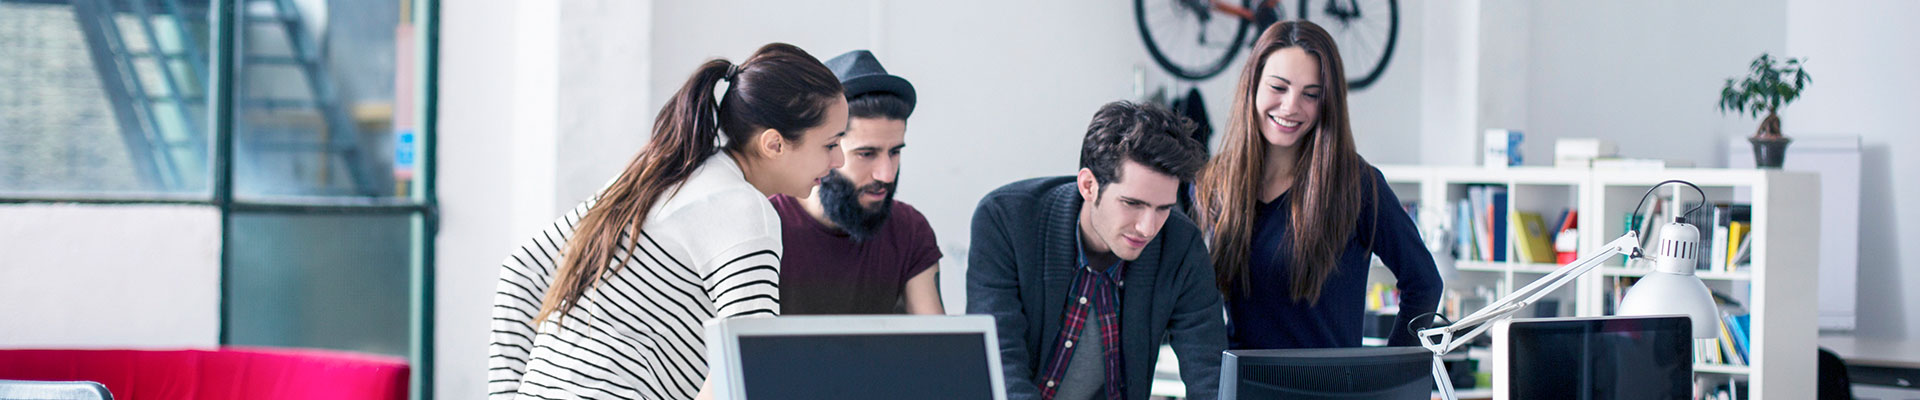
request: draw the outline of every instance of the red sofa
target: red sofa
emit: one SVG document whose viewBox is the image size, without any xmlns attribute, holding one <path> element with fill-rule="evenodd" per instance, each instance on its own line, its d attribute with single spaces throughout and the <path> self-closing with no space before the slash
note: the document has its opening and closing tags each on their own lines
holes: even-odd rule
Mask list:
<svg viewBox="0 0 1920 400">
<path fill-rule="evenodd" d="M 401 358 L 322 350 L 240 347 L 224 347 L 212 350 L 0 350 L 0 379 L 56 381 L 82 380 L 100 382 L 119 400 L 182 399 L 224 400 L 229 399 L 340 399 L 404 400 L 408 395 L 408 364 Z"/>
</svg>

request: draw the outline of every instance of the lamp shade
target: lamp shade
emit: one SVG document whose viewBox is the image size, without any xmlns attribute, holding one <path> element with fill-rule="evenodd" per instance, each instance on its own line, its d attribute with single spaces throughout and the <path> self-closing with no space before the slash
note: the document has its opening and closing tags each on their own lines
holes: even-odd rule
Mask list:
<svg viewBox="0 0 1920 400">
<path fill-rule="evenodd" d="M 1719 312 L 1710 292 L 1693 272 L 1698 250 L 1698 230 L 1691 225 L 1678 223 L 1667 223 L 1661 230 L 1661 241 L 1658 251 L 1652 256 L 1655 264 L 1654 269 L 1631 287 L 1623 299 L 1617 314 L 1638 316 L 1684 314 L 1691 318 L 1693 337 L 1700 339 L 1712 339 L 1718 336 Z"/>
</svg>

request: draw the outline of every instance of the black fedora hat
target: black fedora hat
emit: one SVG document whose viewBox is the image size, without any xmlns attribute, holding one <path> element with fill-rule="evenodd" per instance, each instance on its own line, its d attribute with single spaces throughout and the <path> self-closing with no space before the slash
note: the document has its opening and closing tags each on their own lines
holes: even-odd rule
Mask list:
<svg viewBox="0 0 1920 400">
<path fill-rule="evenodd" d="M 890 93 L 904 100 L 910 112 L 916 104 L 916 96 L 914 87 L 905 79 L 889 74 L 869 50 L 854 50 L 830 59 L 824 63 L 840 80 L 844 88 L 846 97 L 852 98 L 860 95 L 879 92 Z"/>
</svg>

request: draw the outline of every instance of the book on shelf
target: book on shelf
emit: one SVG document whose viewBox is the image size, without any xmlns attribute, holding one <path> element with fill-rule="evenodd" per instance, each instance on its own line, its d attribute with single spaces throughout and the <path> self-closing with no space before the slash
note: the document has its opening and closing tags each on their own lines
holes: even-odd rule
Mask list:
<svg viewBox="0 0 1920 400">
<path fill-rule="evenodd" d="M 1747 365 L 1747 362 L 1743 354 L 1735 347 L 1733 340 L 1733 335 L 1730 330 L 1726 320 L 1724 318 L 1717 323 L 1717 328 L 1720 332 L 1716 340 L 1718 346 L 1717 351 L 1721 354 L 1721 358 L 1729 365 Z"/>
<path fill-rule="evenodd" d="M 1734 254 L 1729 261 L 1731 265 L 1729 271 L 1737 271 L 1749 266 L 1751 262 L 1751 254 L 1752 236 L 1750 233 L 1742 236 L 1741 241 Z"/>
<path fill-rule="evenodd" d="M 1512 224 L 1516 226 L 1517 254 L 1521 262 L 1530 263 L 1554 263 L 1556 258 L 1552 243 L 1552 233 L 1548 230 L 1543 217 L 1539 214 L 1530 212 L 1518 211 L 1512 213 Z"/>
<path fill-rule="evenodd" d="M 1687 203 L 1684 209 L 1688 210 L 1685 216 L 1687 223 L 1694 226 L 1701 240 L 1700 244 L 1711 243 L 1711 236 L 1713 225 L 1712 215 L 1714 208 L 1708 205 L 1696 201 Z M 1711 264 L 1710 257 L 1700 256 L 1700 248 L 1696 247 L 1694 251 L 1696 255 L 1696 270 L 1708 270 Z"/>
<path fill-rule="evenodd" d="M 1499 217 L 1507 213 L 1507 188 L 1503 186 L 1485 185 L 1472 185 L 1467 188 L 1467 201 L 1469 213 L 1477 254 L 1473 259 L 1480 261 L 1506 262 L 1507 218 Z"/>
<path fill-rule="evenodd" d="M 1488 186 L 1488 212 L 1484 218 L 1490 226 L 1491 257 L 1491 261 L 1502 262 L 1509 261 L 1508 240 L 1510 236 L 1508 230 L 1509 223 L 1506 217 L 1508 211 L 1508 200 L 1507 189 L 1502 186 Z"/>
<path fill-rule="evenodd" d="M 1744 221 L 1734 221 L 1729 224 L 1729 235 L 1726 240 L 1727 252 L 1724 256 L 1726 267 L 1721 271 L 1732 271 L 1739 265 L 1742 258 L 1741 249 L 1750 242 L 1751 227 L 1749 223 Z"/>
<path fill-rule="evenodd" d="M 1455 214 L 1456 258 L 1463 260 L 1501 262 L 1508 261 L 1507 252 L 1509 217 L 1504 217 L 1508 213 L 1506 187 L 1494 185 L 1468 185 L 1466 198 L 1459 199 Z"/>
<path fill-rule="evenodd" d="M 1733 262 L 1737 255 L 1740 244 L 1750 236 L 1751 206 L 1746 204 L 1716 203 L 1712 209 L 1710 225 L 1701 230 L 1702 241 L 1707 249 L 1705 258 L 1707 271 L 1728 272 L 1733 271 L 1738 262 Z"/>
<path fill-rule="evenodd" d="M 1455 252 L 1455 259 L 1464 260 L 1479 260 L 1477 225 L 1472 223 L 1474 214 L 1471 201 L 1464 198 L 1458 201 L 1455 210 L 1454 224 Z"/>
<path fill-rule="evenodd" d="M 1554 239 L 1555 260 L 1556 264 L 1566 265 L 1578 260 L 1578 230 L 1577 217 L 1579 212 L 1575 209 L 1569 208 L 1561 213 L 1560 222 L 1556 224 L 1556 235 Z"/>
<path fill-rule="evenodd" d="M 1729 330 L 1733 335 L 1735 349 L 1744 356 L 1751 354 L 1750 332 L 1751 314 L 1741 314 L 1737 315 L 1728 315 L 1727 320 Z"/>
</svg>

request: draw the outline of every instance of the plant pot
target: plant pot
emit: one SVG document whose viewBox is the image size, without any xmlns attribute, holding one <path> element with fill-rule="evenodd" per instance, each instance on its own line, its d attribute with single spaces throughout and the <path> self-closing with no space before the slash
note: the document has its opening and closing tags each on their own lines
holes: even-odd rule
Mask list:
<svg viewBox="0 0 1920 400">
<path fill-rule="evenodd" d="M 1791 139 L 1783 137 L 1770 138 L 1750 137 L 1749 141 L 1753 147 L 1756 168 L 1777 169 L 1781 168 L 1784 162 L 1786 149 Z"/>
</svg>

